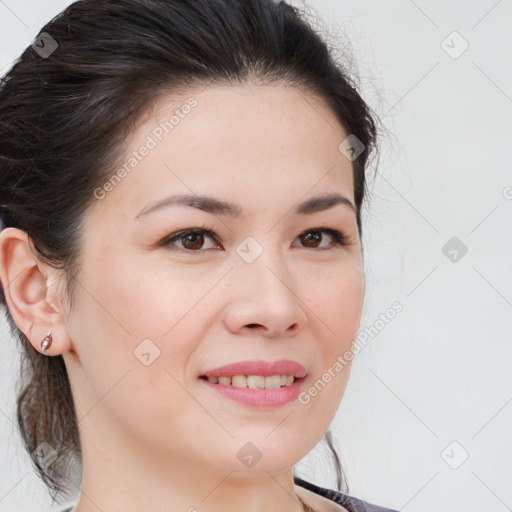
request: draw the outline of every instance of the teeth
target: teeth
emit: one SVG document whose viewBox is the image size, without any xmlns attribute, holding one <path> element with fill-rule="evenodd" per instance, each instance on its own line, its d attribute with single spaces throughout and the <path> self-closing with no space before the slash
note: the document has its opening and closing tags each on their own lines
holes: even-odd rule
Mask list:
<svg viewBox="0 0 512 512">
<path fill-rule="evenodd" d="M 290 386 L 294 381 L 294 376 L 290 375 L 257 376 L 253 375 L 247 376 L 239 375 L 231 377 L 226 376 L 216 377 L 208 377 L 208 381 L 212 383 L 243 388 L 258 389 L 275 389 L 284 386 Z"/>
<path fill-rule="evenodd" d="M 231 385 L 235 387 L 244 388 L 242 387 L 247 387 L 247 379 L 245 376 L 237 375 L 238 376 L 233 376 L 231 379 Z"/>
</svg>

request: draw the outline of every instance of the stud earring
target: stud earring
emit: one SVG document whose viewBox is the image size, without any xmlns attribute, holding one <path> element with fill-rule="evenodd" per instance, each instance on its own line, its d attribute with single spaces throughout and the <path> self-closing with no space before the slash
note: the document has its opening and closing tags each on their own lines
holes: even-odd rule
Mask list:
<svg viewBox="0 0 512 512">
<path fill-rule="evenodd" d="M 41 352 L 44 354 L 47 349 L 51 346 L 52 342 L 52 340 L 51 331 L 50 330 L 46 336 L 45 336 L 41 342 Z"/>
</svg>

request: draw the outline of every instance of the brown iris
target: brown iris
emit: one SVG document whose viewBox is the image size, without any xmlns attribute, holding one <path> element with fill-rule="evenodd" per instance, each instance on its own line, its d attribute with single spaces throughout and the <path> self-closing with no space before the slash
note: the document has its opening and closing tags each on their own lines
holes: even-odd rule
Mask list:
<svg viewBox="0 0 512 512">
<path fill-rule="evenodd" d="M 302 244 L 307 247 L 317 247 L 314 245 L 312 246 L 307 244 L 311 243 L 320 242 L 322 238 L 322 233 L 319 231 L 309 231 L 304 234 L 299 236 L 300 239 Z"/>
<path fill-rule="evenodd" d="M 204 235 L 201 233 L 193 233 L 182 237 L 183 245 L 185 249 L 195 250 L 196 249 L 200 249 L 204 243 Z M 185 241 L 188 240 L 192 240 L 191 244 L 188 244 L 188 247 Z"/>
</svg>

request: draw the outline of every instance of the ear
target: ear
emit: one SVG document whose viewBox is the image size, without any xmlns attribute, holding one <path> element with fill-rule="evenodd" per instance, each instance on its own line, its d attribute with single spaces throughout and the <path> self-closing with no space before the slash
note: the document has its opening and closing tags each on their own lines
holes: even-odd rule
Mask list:
<svg viewBox="0 0 512 512">
<path fill-rule="evenodd" d="M 38 256 L 27 233 L 17 228 L 7 227 L 0 232 L 0 279 L 9 312 L 16 324 L 37 351 L 41 353 L 41 341 L 51 330 L 52 338 L 52 345 L 45 351 L 45 355 L 56 355 L 71 349 L 71 341 L 66 327 L 60 299 L 55 288 L 63 278 L 62 274 L 56 269 L 42 262 Z"/>
</svg>

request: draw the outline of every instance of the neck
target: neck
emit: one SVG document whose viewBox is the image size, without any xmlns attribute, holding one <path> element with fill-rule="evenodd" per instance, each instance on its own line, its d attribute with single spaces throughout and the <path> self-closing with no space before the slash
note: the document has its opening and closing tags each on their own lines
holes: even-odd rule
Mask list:
<svg viewBox="0 0 512 512">
<path fill-rule="evenodd" d="M 225 468 L 206 465 L 204 460 L 192 460 L 186 456 L 186 446 L 179 452 L 165 454 L 155 448 L 140 445 L 125 433 L 115 431 L 106 424 L 99 427 L 88 422 L 87 417 L 80 423 L 81 437 L 88 440 L 83 444 L 82 457 L 82 482 L 79 502 L 72 512 L 111 512 L 174 511 L 179 510 L 189 512 L 227 512 L 244 510 L 244 512 L 304 512 L 305 508 L 295 490 L 292 467 L 274 474 L 264 470 L 240 472 Z"/>
</svg>

